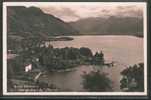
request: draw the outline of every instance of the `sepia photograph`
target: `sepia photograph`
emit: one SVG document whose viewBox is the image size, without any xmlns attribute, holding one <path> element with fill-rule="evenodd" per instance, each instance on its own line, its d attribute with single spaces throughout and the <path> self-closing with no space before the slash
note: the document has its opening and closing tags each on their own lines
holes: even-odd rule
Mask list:
<svg viewBox="0 0 151 100">
<path fill-rule="evenodd" d="M 147 7 L 145 2 L 73 2 L 4 2 L 3 5 L 3 95 L 147 95 Z"/>
</svg>

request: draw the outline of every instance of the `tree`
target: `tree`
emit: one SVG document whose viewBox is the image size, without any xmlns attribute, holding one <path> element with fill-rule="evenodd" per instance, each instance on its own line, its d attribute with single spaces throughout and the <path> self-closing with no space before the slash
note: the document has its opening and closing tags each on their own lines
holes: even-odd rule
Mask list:
<svg viewBox="0 0 151 100">
<path fill-rule="evenodd" d="M 81 49 L 71 47 L 59 48 L 52 48 L 54 47 L 48 48 L 43 47 L 41 48 L 37 48 L 33 51 L 38 52 L 38 54 L 36 53 L 37 54 L 39 59 L 39 64 L 40 62 L 41 66 L 45 66 L 47 68 L 51 70 L 54 69 L 64 69 L 73 67 L 77 66 L 81 64 L 91 64 L 93 59 L 94 56 L 94 64 L 99 64 L 97 65 L 104 64 L 104 56 L 102 52 L 100 53 L 95 53 L 97 54 L 93 56 L 92 52 L 89 48 L 83 47 L 79 48 Z M 50 66 L 52 67 L 47 67 Z M 28 57 L 29 59 L 29 56 Z"/>
<path fill-rule="evenodd" d="M 67 52 L 67 58 L 71 60 L 76 60 L 78 58 L 79 54 L 79 53 L 78 49 L 74 48 L 69 48 L 71 49 L 67 49 L 66 54 Z"/>
<path fill-rule="evenodd" d="M 104 64 L 104 53 L 103 55 L 102 50 L 100 53 L 96 52 L 93 58 L 93 64 L 97 65 Z"/>
<path fill-rule="evenodd" d="M 86 90 L 91 91 L 97 91 L 99 92 L 104 91 L 102 92 L 108 91 L 112 91 L 111 83 L 112 83 L 110 79 L 107 77 L 105 73 L 101 73 L 98 71 L 94 72 L 96 71 L 91 71 L 91 72 L 87 74 L 88 73 L 84 73 L 83 77 L 82 75 L 83 79 L 83 86 Z"/>
<path fill-rule="evenodd" d="M 92 57 L 93 55 L 90 49 L 85 47 L 81 47 L 80 50 L 80 54 L 83 56 L 88 57 Z"/>
<path fill-rule="evenodd" d="M 101 64 L 104 64 L 104 53 L 103 55 L 102 50 L 99 55 L 100 57 Z"/>
<path fill-rule="evenodd" d="M 121 89 L 123 89 L 125 91 L 144 91 L 144 65 L 143 63 L 139 63 L 139 64 L 136 65 L 136 64 L 132 66 L 130 66 L 122 71 L 121 74 L 123 77 L 120 82 L 121 82 L 121 87 L 120 85 Z"/>
</svg>

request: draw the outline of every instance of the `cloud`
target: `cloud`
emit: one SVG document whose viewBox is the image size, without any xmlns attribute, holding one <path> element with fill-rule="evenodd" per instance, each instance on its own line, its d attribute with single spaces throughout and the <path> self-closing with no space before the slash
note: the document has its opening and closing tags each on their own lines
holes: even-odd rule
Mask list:
<svg viewBox="0 0 151 100">
<path fill-rule="evenodd" d="M 123 3 L 124 4 L 112 3 L 90 3 L 92 4 L 85 3 L 71 4 L 65 3 L 67 4 L 61 4 L 60 2 L 60 4 L 44 6 L 37 6 L 41 9 L 46 13 L 51 14 L 63 20 L 68 22 L 70 21 L 74 21 L 78 20 L 82 18 L 95 17 L 101 17 L 118 16 L 129 16 L 138 17 L 142 17 L 143 13 L 143 6 L 140 2 L 140 4 L 130 4 L 126 5 Z"/>
<path fill-rule="evenodd" d="M 75 13 L 76 12 L 71 9 L 67 7 L 57 7 L 51 6 L 49 7 L 40 7 L 45 13 L 54 15 L 55 16 L 60 18 L 65 21 L 75 20 L 79 19 L 79 16 Z"/>
<path fill-rule="evenodd" d="M 124 6 L 119 6 L 116 8 L 117 10 L 116 14 L 118 15 L 119 14 L 121 16 L 128 16 L 139 17 L 143 17 L 143 9 L 142 9 L 140 5 L 140 7 L 138 6 L 128 6 L 122 7 Z"/>
</svg>

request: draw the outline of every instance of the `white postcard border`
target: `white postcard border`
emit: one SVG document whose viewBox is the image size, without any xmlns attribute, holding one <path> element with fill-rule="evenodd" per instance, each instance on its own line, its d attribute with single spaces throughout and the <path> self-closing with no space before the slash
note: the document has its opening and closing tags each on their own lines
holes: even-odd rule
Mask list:
<svg viewBox="0 0 151 100">
<path fill-rule="evenodd" d="M 109 96 L 113 95 L 122 96 L 137 96 L 135 95 L 142 96 L 147 96 L 147 3 L 145 2 L 4 2 L 3 5 L 3 95 L 38 95 L 71 95 L 93 95 L 91 96 L 100 95 L 104 95 Z M 144 19 L 144 92 L 7 92 L 7 16 L 7 6 L 17 6 L 38 5 L 50 5 L 63 4 L 61 5 L 67 4 L 67 3 L 71 5 L 73 4 L 74 5 L 81 3 L 87 4 L 89 5 L 102 3 L 100 4 L 105 4 L 109 3 L 114 4 L 118 3 L 119 4 L 129 5 L 134 4 L 142 4 L 144 7 L 143 15 Z"/>
</svg>

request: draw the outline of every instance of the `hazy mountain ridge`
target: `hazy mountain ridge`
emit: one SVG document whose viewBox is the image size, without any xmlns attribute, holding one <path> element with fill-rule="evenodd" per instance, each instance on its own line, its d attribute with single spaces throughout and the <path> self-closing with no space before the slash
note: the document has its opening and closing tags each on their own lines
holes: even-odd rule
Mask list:
<svg viewBox="0 0 151 100">
<path fill-rule="evenodd" d="M 75 29 L 67 23 L 66 23 L 61 20 L 57 18 L 52 15 L 49 15 L 42 12 L 40 8 L 32 7 L 27 8 L 25 7 L 20 6 L 18 7 L 8 7 L 8 18 L 7 22 L 8 28 L 8 34 L 18 35 L 23 37 L 34 36 L 46 37 L 48 36 L 65 35 L 77 34 Z"/>
<path fill-rule="evenodd" d="M 142 37 L 143 35 L 143 18 L 131 17 L 125 17 L 115 16 L 111 16 L 108 18 L 100 18 L 102 17 L 90 18 L 82 19 L 75 22 L 71 22 L 70 24 L 77 30 L 81 33 L 79 34 L 90 34 L 95 35 L 93 34 L 102 35 L 131 35 L 138 36 Z"/>
<path fill-rule="evenodd" d="M 87 35 L 85 34 L 94 35 L 128 35 L 143 36 L 143 18 L 133 17 L 109 16 L 111 17 L 106 18 L 100 17 L 91 18 L 81 19 L 75 22 L 73 22 L 67 23 L 56 17 L 52 15 L 44 13 L 40 8 L 32 7 L 27 8 L 22 6 L 18 6 L 20 7 L 8 7 L 8 14 L 7 27 L 9 36 L 11 35 L 15 35 L 23 37 L 46 37 L 50 36 L 69 35 Z"/>
</svg>

